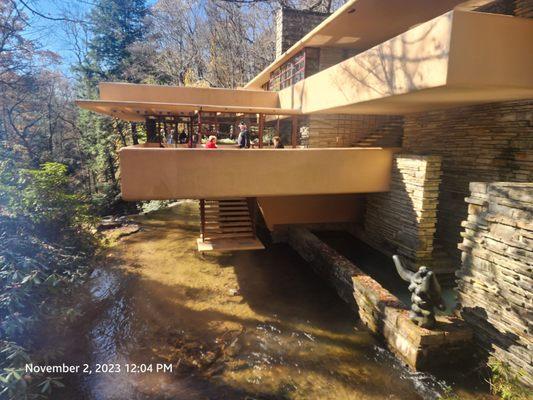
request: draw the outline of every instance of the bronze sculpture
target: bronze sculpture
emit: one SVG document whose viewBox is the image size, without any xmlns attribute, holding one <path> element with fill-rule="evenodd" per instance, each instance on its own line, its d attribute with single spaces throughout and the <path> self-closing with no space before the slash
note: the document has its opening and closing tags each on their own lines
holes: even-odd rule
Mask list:
<svg viewBox="0 0 533 400">
<path fill-rule="evenodd" d="M 436 322 L 434 308 L 436 307 L 440 310 L 444 310 L 446 307 L 442 297 L 442 291 L 440 286 L 434 273 L 425 266 L 421 266 L 416 273 L 407 269 L 403 266 L 399 257 L 394 254 L 393 259 L 397 272 L 404 281 L 409 282 L 408 288 L 411 293 L 411 309 L 409 316 L 413 322 L 421 327 L 430 329 L 435 326 Z"/>
</svg>

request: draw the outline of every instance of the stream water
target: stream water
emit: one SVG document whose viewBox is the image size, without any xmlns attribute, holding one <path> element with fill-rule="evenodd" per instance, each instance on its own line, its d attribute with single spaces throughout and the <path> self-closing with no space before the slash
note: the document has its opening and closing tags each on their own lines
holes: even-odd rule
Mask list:
<svg viewBox="0 0 533 400">
<path fill-rule="evenodd" d="M 120 364 L 121 372 L 65 375 L 66 389 L 58 393 L 57 399 L 357 399 L 436 399 L 445 391 L 446 383 L 429 375 L 411 372 L 400 363 L 358 323 L 356 315 L 309 269 L 301 258 L 285 245 L 275 245 L 264 251 L 244 252 L 222 255 L 201 255 L 194 249 L 198 232 L 197 203 L 185 202 L 170 209 L 137 218 L 143 230 L 121 240 L 109 250 L 103 264 L 95 270 L 87 288 L 89 303 L 82 323 L 59 338 L 68 350 L 61 360 L 71 364 Z M 491 398 L 483 391 L 471 385 L 452 384 L 461 399 Z M 153 365 L 153 372 L 126 372 L 125 365 Z M 172 365 L 172 371 L 155 371 L 155 365 Z"/>
</svg>

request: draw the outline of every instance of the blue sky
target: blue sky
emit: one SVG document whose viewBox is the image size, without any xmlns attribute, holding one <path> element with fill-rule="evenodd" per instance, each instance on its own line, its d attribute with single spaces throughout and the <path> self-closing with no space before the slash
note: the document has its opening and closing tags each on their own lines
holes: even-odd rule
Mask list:
<svg viewBox="0 0 533 400">
<path fill-rule="evenodd" d="M 44 49 L 50 50 L 60 55 L 62 59 L 61 69 L 67 76 L 70 72 L 70 65 L 76 60 L 75 54 L 72 50 L 72 44 L 68 37 L 65 28 L 65 22 L 59 21 L 53 21 L 39 16 L 28 9 L 21 3 L 19 4 L 30 20 L 30 28 L 25 32 L 25 36 L 40 43 Z M 98 0 L 24 0 L 25 3 L 34 10 L 43 15 L 54 18 L 62 17 L 66 14 L 76 16 L 80 18 L 90 10 Z M 148 0 L 147 4 L 153 4 L 156 0 Z"/>
<path fill-rule="evenodd" d="M 30 27 L 25 31 L 25 36 L 33 40 L 37 40 L 45 49 L 58 53 L 63 58 L 62 69 L 67 73 L 68 67 L 74 60 L 74 54 L 71 50 L 72 48 L 65 31 L 65 23 L 58 21 L 52 21 L 36 15 L 19 3 L 19 4 L 29 18 L 30 22 Z M 74 12 L 77 14 L 81 14 L 90 10 L 91 6 L 90 0 L 87 1 L 83 0 L 30 0 L 25 1 L 31 8 L 40 13 L 55 18 L 60 17 L 66 12 Z"/>
</svg>

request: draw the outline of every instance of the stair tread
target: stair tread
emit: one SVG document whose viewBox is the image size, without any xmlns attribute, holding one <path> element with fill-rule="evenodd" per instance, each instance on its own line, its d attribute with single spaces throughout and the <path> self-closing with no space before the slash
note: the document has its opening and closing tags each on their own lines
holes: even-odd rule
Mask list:
<svg viewBox="0 0 533 400">
<path fill-rule="evenodd" d="M 220 222 L 224 224 L 230 224 L 234 223 L 240 225 L 246 223 L 242 221 L 245 221 L 252 220 L 248 217 L 237 217 L 240 218 L 235 220 L 231 219 L 225 219 L 221 221 L 222 220 L 216 219 L 206 219 L 205 222 L 208 223 L 212 224 L 216 224 Z"/>
<path fill-rule="evenodd" d="M 238 234 L 232 233 L 234 234 L 214 234 L 204 235 L 204 240 L 223 239 L 223 238 L 227 239 L 234 238 L 255 238 L 255 235 L 246 233 L 242 234 Z"/>
<path fill-rule="evenodd" d="M 252 226 L 252 225 L 251 221 L 244 221 L 244 223 L 238 224 L 226 225 L 228 224 L 205 224 L 205 229 L 219 229 L 240 228 L 247 228 Z"/>
<path fill-rule="evenodd" d="M 250 225 L 251 221 L 251 219 L 248 223 L 248 220 L 234 221 L 228 220 L 230 221 L 222 221 L 222 222 L 218 220 L 205 220 L 206 226 L 224 226 L 228 227 L 235 226 L 245 226 Z"/>
<path fill-rule="evenodd" d="M 246 198 L 228 198 L 226 199 L 207 199 L 204 201 L 209 202 L 243 202 L 247 201 Z"/>
<path fill-rule="evenodd" d="M 243 221 L 251 221 L 251 219 L 249 215 L 223 215 L 221 216 L 211 217 L 207 217 L 206 216 L 205 221 L 214 222 L 218 221 L 227 222 L 231 222 L 236 221 L 234 222 Z M 235 219 L 238 218 L 240 219 Z"/>
<path fill-rule="evenodd" d="M 228 215 L 247 214 L 249 215 L 250 214 L 248 210 L 204 210 L 207 212 L 204 214 L 215 215 Z"/>
<path fill-rule="evenodd" d="M 225 234 L 232 235 L 236 235 L 245 234 L 253 235 L 254 231 L 251 229 L 242 229 L 240 230 L 208 230 L 204 231 L 204 236 L 221 235 L 227 235 Z"/>
<path fill-rule="evenodd" d="M 247 203 L 247 200 L 207 200 L 204 202 L 208 203 L 213 204 L 240 204 Z"/>
<path fill-rule="evenodd" d="M 246 250 L 257 250 L 265 248 L 263 244 L 256 238 L 244 238 L 240 239 L 224 239 L 212 241 L 203 241 L 202 239 L 198 239 L 197 242 L 198 250 L 203 252 L 204 251 L 223 251 Z"/>
<path fill-rule="evenodd" d="M 212 243 L 223 241 L 226 242 L 253 241 L 255 248 L 262 248 L 260 242 L 257 246 L 257 242 L 248 199 L 244 198 L 229 198 L 227 199 L 215 199 L 203 200 L 201 210 L 203 221 L 203 227 L 202 238 L 199 242 L 199 247 L 204 248 Z"/>
<path fill-rule="evenodd" d="M 218 227 L 208 228 L 206 227 L 205 231 L 208 232 L 242 232 L 246 231 L 247 232 L 252 230 L 252 226 L 250 225 L 251 226 L 239 227 L 238 227 L 216 228 Z"/>
<path fill-rule="evenodd" d="M 205 207 L 204 210 L 207 211 L 213 212 L 217 212 L 240 211 L 238 210 L 243 211 L 249 212 L 249 211 L 248 207 L 241 207 L 237 209 L 238 208 L 230 207 Z"/>
</svg>

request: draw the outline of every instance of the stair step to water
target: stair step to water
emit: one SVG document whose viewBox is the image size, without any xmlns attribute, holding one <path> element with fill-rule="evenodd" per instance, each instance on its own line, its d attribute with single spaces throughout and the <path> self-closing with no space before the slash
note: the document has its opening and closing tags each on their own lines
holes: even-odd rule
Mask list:
<svg viewBox="0 0 533 400">
<path fill-rule="evenodd" d="M 264 247 L 255 235 L 255 229 L 248 199 L 237 198 L 235 199 L 212 199 L 201 201 L 200 208 L 202 221 L 202 232 L 201 237 L 198 241 L 198 251 L 214 251 L 262 249 Z"/>
<path fill-rule="evenodd" d="M 212 234 L 220 233 L 245 232 L 249 233 L 253 233 L 253 231 L 251 227 L 242 227 L 238 228 L 207 228 L 203 231 Z"/>
<path fill-rule="evenodd" d="M 242 233 L 244 234 L 236 233 L 232 233 L 228 234 L 212 234 L 206 235 L 204 236 L 204 240 L 211 240 L 211 241 L 219 239 L 223 239 L 242 238 L 255 238 L 255 236 L 251 233 Z"/>
<path fill-rule="evenodd" d="M 214 211 L 218 212 L 231 211 L 248 211 L 248 207 L 205 207 L 206 211 Z"/>
<path fill-rule="evenodd" d="M 228 216 L 226 217 L 221 217 L 216 219 L 210 220 L 209 219 L 210 222 L 219 221 L 224 222 L 222 223 L 234 222 L 241 221 L 239 222 L 249 221 L 251 222 L 250 216 Z"/>
<path fill-rule="evenodd" d="M 205 213 L 206 216 L 214 217 L 235 216 L 249 216 L 249 212 L 247 211 L 222 211 L 220 212 L 216 211 L 212 211 L 206 210 Z"/>
</svg>

